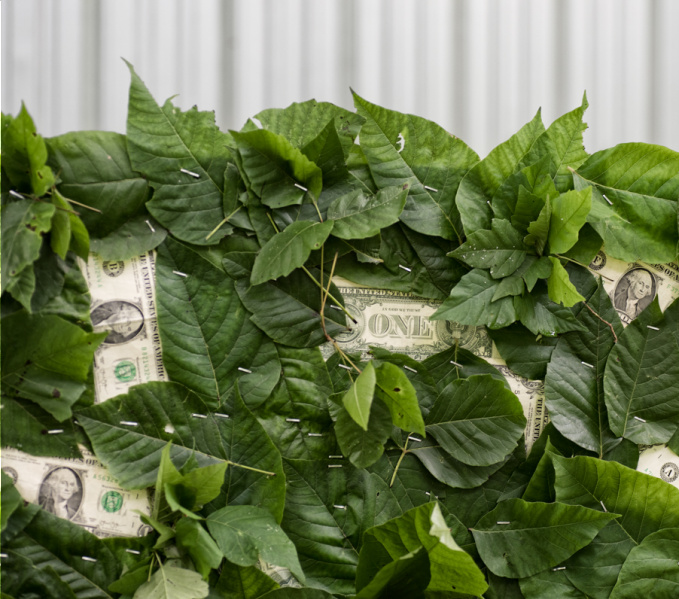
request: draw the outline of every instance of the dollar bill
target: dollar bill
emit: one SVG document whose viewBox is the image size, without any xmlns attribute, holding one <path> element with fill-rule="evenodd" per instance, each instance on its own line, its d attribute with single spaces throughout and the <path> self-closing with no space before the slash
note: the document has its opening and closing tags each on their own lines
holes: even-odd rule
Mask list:
<svg viewBox="0 0 679 599">
<path fill-rule="evenodd" d="M 661 310 L 665 310 L 679 295 L 679 265 L 675 263 L 661 264 L 648 264 L 641 262 L 628 263 L 614 259 L 600 251 L 588 267 L 593 274 L 602 277 L 604 287 L 625 326 L 633 320 L 657 297 Z"/>
<path fill-rule="evenodd" d="M 104 261 L 95 254 L 90 254 L 89 261 L 80 263 L 91 294 L 91 316 L 94 330 L 98 332 L 107 331 L 108 335 L 95 353 L 94 366 L 95 398 L 98 403 L 127 391 L 131 386 L 147 382 L 168 379 L 162 360 L 162 353 L 156 314 L 154 273 L 155 269 L 155 252 L 150 252 L 125 261 Z"/>
<path fill-rule="evenodd" d="M 429 356 L 449 348 L 456 343 L 497 367 L 506 378 L 510 387 L 522 404 L 527 421 L 525 432 L 526 445 L 528 450 L 541 433 L 549 419 L 544 404 L 544 381 L 531 381 L 519 376 L 509 369 L 484 328 L 447 321 L 433 321 L 428 318 L 437 310 L 441 303 L 434 300 L 420 298 L 403 292 L 367 288 L 337 277 L 333 281 L 342 294 L 347 310 L 356 321 L 351 330 L 336 337 L 336 341 L 343 351 L 363 354 L 365 358 L 371 346 L 383 348 L 393 352 L 406 354 L 417 360 L 422 360 Z M 322 350 L 327 356 L 333 351 L 331 346 L 325 346 Z"/>
<path fill-rule="evenodd" d="M 12 480 L 24 500 L 42 506 L 45 510 L 81 526 L 99 537 L 122 536 L 144 536 L 152 529 L 143 523 L 138 512 L 150 514 L 150 504 L 147 490 L 126 490 L 121 488 L 103 465 L 83 447 L 81 447 L 82 458 L 72 459 L 34 456 L 13 448 L 4 448 L 2 452 L 2 469 Z"/>
<path fill-rule="evenodd" d="M 641 449 L 637 470 L 661 479 L 679 489 L 679 456 L 667 447 L 667 445 L 661 444 L 662 445 L 644 446 Z"/>
</svg>

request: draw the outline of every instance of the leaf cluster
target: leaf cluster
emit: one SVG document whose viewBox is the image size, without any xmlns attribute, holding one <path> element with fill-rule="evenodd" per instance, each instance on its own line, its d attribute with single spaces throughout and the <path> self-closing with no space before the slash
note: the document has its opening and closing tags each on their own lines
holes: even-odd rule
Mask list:
<svg viewBox="0 0 679 599">
<path fill-rule="evenodd" d="M 354 93 L 356 112 L 313 101 L 261 112 L 238 131 L 220 132 L 211 113 L 158 104 L 132 67 L 127 135 L 82 131 L 42 140 L 25 108 L 2 121 L 2 397 L 4 442 L 34 455 L 74 457 L 87 445 L 123 488 L 152 490 L 151 511 L 140 518 L 154 530 L 144 538 L 101 538 L 23 501 L 7 476 L 2 479 L 3 597 L 162 599 L 328 597 L 635 597 L 654 591 L 670 598 L 679 581 L 670 566 L 679 543 L 679 490 L 635 470 L 639 444 L 668 443 L 676 449 L 679 436 L 679 301 L 662 312 L 656 301 L 624 330 L 601 284 L 583 269 L 600 249 L 621 260 L 671 261 L 679 254 L 679 159 L 675 151 L 646 144 L 626 144 L 588 156 L 582 144 L 584 103 L 545 129 L 539 115 L 481 161 L 472 149 L 431 121 L 378 107 Z M 499 370 L 457 345 L 421 361 L 375 347 L 366 355 L 348 355 L 334 339 L 356 324 L 332 279 L 336 275 L 373 287 L 409 293 L 443 302 L 432 318 L 486 326 L 511 368 L 529 378 L 544 379 L 551 423 L 526 457 L 524 409 Z M 148 382 L 95 406 L 92 386 L 93 353 L 108 334 L 92 332 L 86 283 L 76 263 L 92 250 L 107 260 L 122 260 L 154 249 L 157 318 L 168 382 Z M 258 567 L 265 563 L 287 569 L 301 589 L 282 588 Z"/>
</svg>

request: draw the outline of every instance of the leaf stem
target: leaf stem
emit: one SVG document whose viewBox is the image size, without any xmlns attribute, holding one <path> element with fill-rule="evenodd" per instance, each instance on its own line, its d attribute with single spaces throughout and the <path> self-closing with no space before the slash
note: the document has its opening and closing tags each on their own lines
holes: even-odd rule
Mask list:
<svg viewBox="0 0 679 599">
<path fill-rule="evenodd" d="M 593 309 L 589 305 L 586 300 L 583 299 L 583 303 L 591 313 L 609 327 L 613 336 L 615 344 L 618 342 L 618 338 L 613 327 L 612 323 L 608 322 Z"/>
<path fill-rule="evenodd" d="M 333 295 L 329 293 L 329 288 L 331 280 L 330 278 L 328 284 L 328 288 L 326 291 L 326 300 L 328 296 L 351 320 L 353 322 L 357 325 L 357 321 L 353 317 L 346 309 Z M 304 271 L 318 287 L 322 290 L 325 288 L 322 285 L 312 274 L 305 266 L 301 267 Z"/>
<path fill-rule="evenodd" d="M 409 439 L 406 437 L 406 441 L 396 465 L 394 471 L 390 480 L 389 487 L 393 487 L 398 470 L 404 457 L 408 451 L 408 443 Z"/>
<path fill-rule="evenodd" d="M 222 226 L 228 222 L 230 218 L 236 214 L 242 207 L 242 205 L 233 211 L 220 222 L 205 238 L 206 241 L 210 239 Z"/>
<path fill-rule="evenodd" d="M 226 462 L 231 466 L 240 468 L 252 471 L 270 476 L 274 476 L 277 474 L 274 472 L 267 471 L 260 469 L 233 462 L 227 459 Z"/>
</svg>

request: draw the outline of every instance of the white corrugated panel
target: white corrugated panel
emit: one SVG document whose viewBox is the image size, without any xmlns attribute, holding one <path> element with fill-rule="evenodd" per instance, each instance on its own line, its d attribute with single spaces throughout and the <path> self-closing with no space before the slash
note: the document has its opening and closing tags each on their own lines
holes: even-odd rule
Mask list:
<svg viewBox="0 0 679 599">
<path fill-rule="evenodd" d="M 129 59 L 159 102 L 177 93 L 176 103 L 185 109 L 195 105 L 214 112 L 221 128 L 239 128 L 248 117 L 267 107 L 280 107 L 313 97 L 352 108 L 350 87 L 370 101 L 436 121 L 483 155 L 529 120 L 541 106 L 545 123 L 579 105 L 584 89 L 589 99 L 587 147 L 590 152 L 625 141 L 646 141 L 679 149 L 679 35 L 679 1 L 666 0 L 52 0 L 3 0 L 2 5 L 2 110 L 16 114 L 23 99 L 42 133 L 49 136 L 72 130 L 96 128 L 124 131 L 129 75 L 121 57 Z"/>
</svg>

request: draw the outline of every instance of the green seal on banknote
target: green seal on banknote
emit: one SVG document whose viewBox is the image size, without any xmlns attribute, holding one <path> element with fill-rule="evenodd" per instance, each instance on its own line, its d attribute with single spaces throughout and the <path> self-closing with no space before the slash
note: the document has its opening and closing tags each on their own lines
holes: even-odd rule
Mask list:
<svg viewBox="0 0 679 599">
<path fill-rule="evenodd" d="M 129 360 L 124 360 L 115 365 L 114 374 L 117 380 L 121 382 L 128 382 L 132 380 L 136 377 L 136 368 L 133 362 Z"/>
<path fill-rule="evenodd" d="M 113 513 L 119 511 L 122 507 L 123 503 L 123 499 L 122 494 L 116 491 L 107 491 L 103 496 L 101 500 L 101 504 L 103 508 L 106 512 Z"/>
</svg>

